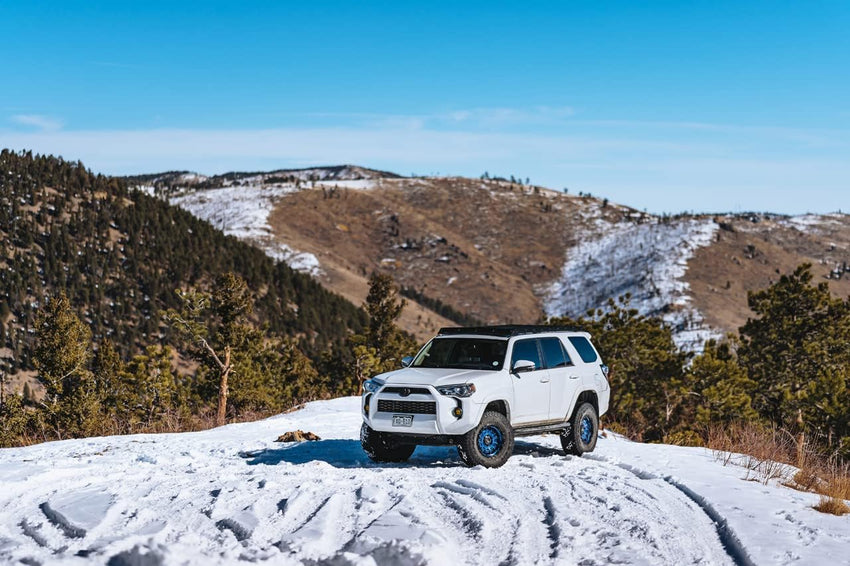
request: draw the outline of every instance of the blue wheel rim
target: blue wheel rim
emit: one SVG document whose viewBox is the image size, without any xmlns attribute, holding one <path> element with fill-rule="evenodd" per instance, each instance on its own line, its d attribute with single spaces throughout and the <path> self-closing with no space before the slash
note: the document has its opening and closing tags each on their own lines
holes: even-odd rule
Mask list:
<svg viewBox="0 0 850 566">
<path fill-rule="evenodd" d="M 581 419 L 580 426 L 580 437 L 583 443 L 588 443 L 591 441 L 593 433 L 593 426 L 591 418 L 589 416 L 585 416 Z"/>
<path fill-rule="evenodd" d="M 483 428 L 479 433 L 477 439 L 477 445 L 480 453 L 484 456 L 489 458 L 498 454 L 502 449 L 504 442 L 504 437 L 501 431 L 496 427 L 491 425 Z"/>
</svg>

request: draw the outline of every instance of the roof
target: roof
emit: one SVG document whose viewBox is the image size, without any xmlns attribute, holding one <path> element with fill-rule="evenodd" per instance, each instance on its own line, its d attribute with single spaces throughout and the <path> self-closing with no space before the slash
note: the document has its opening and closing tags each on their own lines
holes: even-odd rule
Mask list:
<svg viewBox="0 0 850 566">
<path fill-rule="evenodd" d="M 447 327 L 441 328 L 438 334 L 443 336 L 452 335 L 481 335 L 501 337 L 510 337 L 520 335 L 541 333 L 564 332 L 584 332 L 583 330 L 571 327 L 540 325 L 497 325 L 495 326 L 461 327 Z"/>
</svg>

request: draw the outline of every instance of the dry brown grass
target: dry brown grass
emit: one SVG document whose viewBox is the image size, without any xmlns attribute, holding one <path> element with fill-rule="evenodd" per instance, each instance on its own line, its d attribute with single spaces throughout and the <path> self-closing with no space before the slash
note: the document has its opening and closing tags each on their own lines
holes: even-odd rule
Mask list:
<svg viewBox="0 0 850 566">
<path fill-rule="evenodd" d="M 821 512 L 841 516 L 850 513 L 850 509 L 844 500 L 832 496 L 822 495 L 818 504 L 812 507 Z"/>
<path fill-rule="evenodd" d="M 795 460 L 797 451 L 794 438 L 785 431 L 749 423 L 737 423 L 727 426 L 711 426 L 707 434 L 707 446 L 713 451 L 715 458 L 725 466 L 731 463 L 743 467 L 746 471 L 745 479 L 767 484 L 772 480 L 786 481 L 792 473 L 790 466 Z"/>
<path fill-rule="evenodd" d="M 786 431 L 747 423 L 739 423 L 727 427 L 715 426 L 708 430 L 708 445 L 712 450 L 716 459 L 724 465 L 735 464 L 747 469 L 745 479 L 759 481 L 766 484 L 773 480 L 777 480 L 787 487 L 821 495 L 820 502 L 812 507 L 819 511 L 839 515 L 850 513 L 847 502 L 850 498 L 850 464 L 834 456 L 823 455 L 806 437 L 796 437 Z"/>
</svg>

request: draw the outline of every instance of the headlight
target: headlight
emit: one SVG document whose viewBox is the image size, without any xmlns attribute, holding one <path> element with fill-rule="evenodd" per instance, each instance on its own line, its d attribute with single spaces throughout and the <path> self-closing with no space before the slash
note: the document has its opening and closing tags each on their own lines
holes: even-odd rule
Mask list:
<svg viewBox="0 0 850 566">
<path fill-rule="evenodd" d="M 436 388 L 439 393 L 443 395 L 455 397 L 461 397 L 463 398 L 471 396 L 476 390 L 474 384 L 462 384 L 460 385 L 438 386 Z"/>
<path fill-rule="evenodd" d="M 368 393 L 376 393 L 385 383 L 372 379 L 363 382 L 363 389 Z"/>
</svg>

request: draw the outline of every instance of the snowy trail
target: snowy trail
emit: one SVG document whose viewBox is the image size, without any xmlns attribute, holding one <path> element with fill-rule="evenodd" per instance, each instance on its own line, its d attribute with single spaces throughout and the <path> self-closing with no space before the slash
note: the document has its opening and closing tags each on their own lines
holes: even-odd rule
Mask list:
<svg viewBox="0 0 850 566">
<path fill-rule="evenodd" d="M 370 462 L 360 450 L 358 400 L 350 398 L 310 404 L 302 411 L 262 421 L 191 434 L 145 435 L 68 441 L 0 451 L 0 561 L 32 560 L 43 564 L 84 562 L 147 558 L 153 563 L 264 561 L 276 564 L 446 564 L 733 564 L 711 518 L 694 500 L 662 477 L 624 464 L 619 446 L 632 443 L 601 438 L 594 458 L 567 457 L 557 448 L 557 437 L 536 437 L 518 441 L 515 455 L 502 469 L 465 468 L 452 448 L 419 448 L 408 464 L 378 465 Z M 277 434 L 297 428 L 317 432 L 322 441 L 291 444 L 274 444 Z"/>
</svg>

